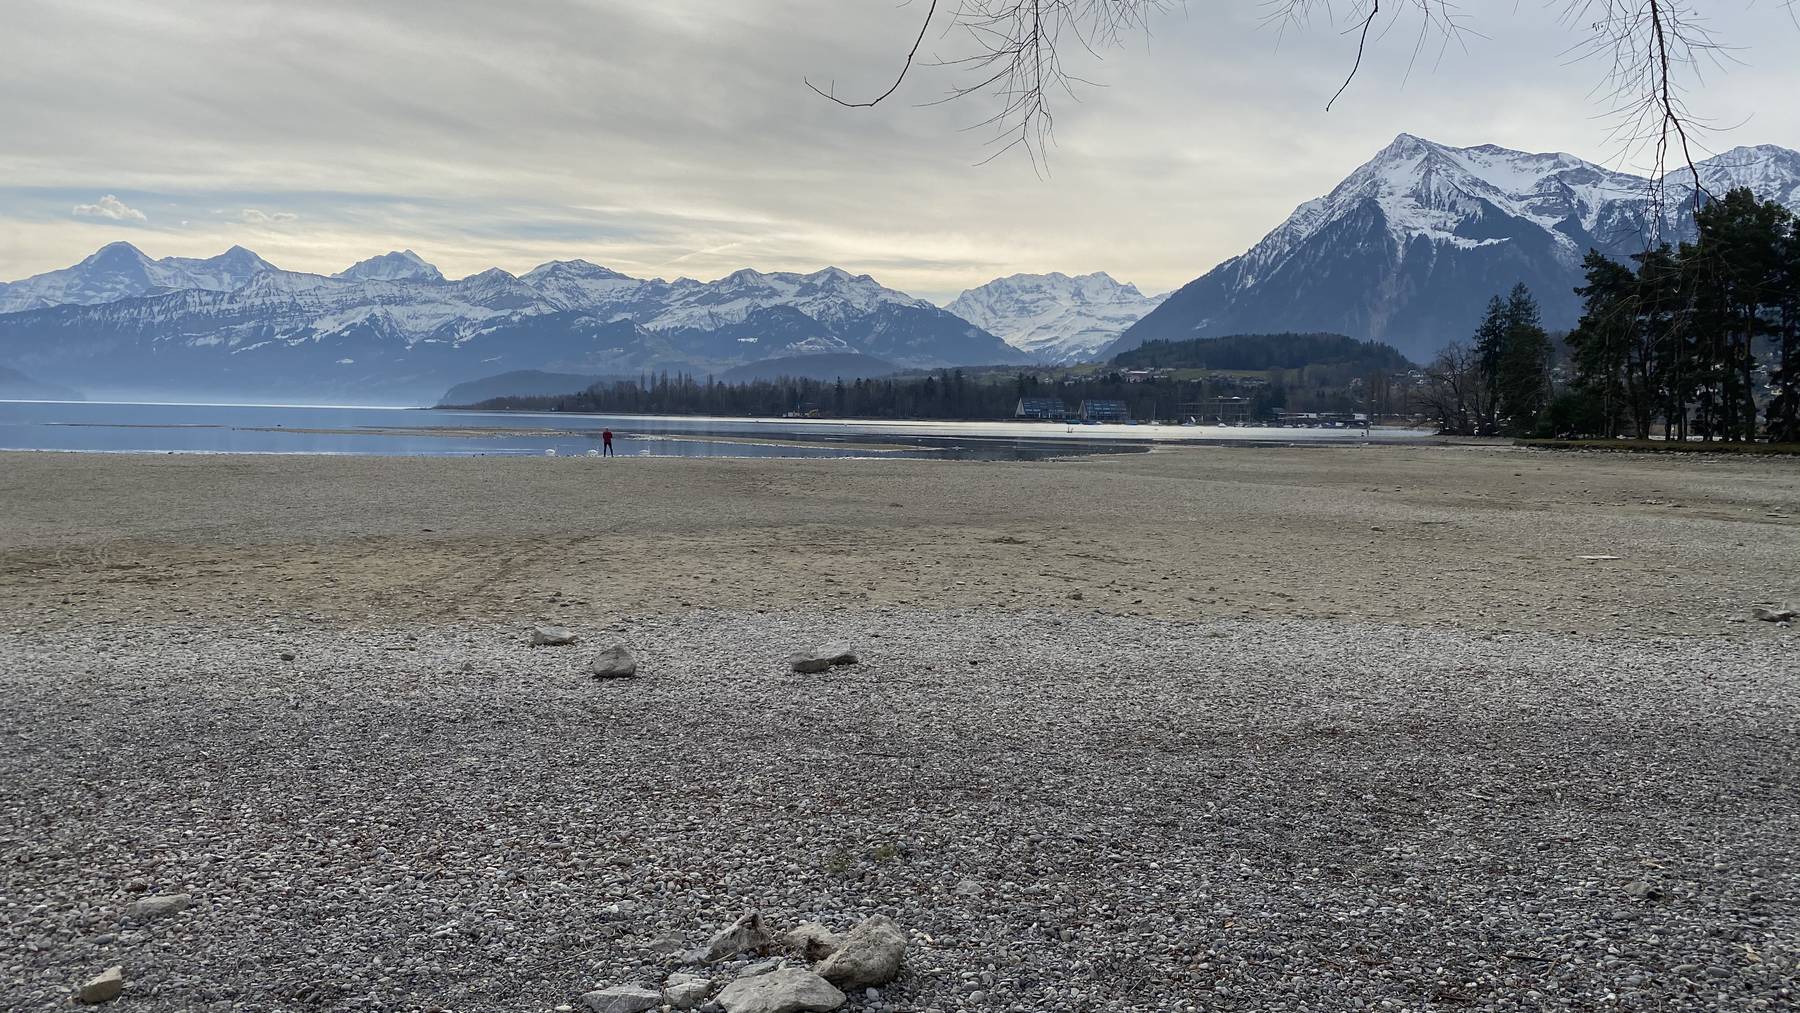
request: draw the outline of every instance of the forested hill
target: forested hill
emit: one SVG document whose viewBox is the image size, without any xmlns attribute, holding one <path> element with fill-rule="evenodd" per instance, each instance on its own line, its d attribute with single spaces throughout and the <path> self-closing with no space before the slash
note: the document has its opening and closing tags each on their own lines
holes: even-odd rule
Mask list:
<svg viewBox="0 0 1800 1013">
<path fill-rule="evenodd" d="M 1175 341 L 1151 341 L 1117 355 L 1111 362 L 1118 367 L 1155 368 L 1160 367 L 1234 370 L 1298 369 L 1316 365 L 1346 365 L 1362 370 L 1399 371 L 1412 365 L 1397 349 L 1384 343 L 1357 340 L 1342 334 L 1315 332 L 1305 333 L 1249 334 Z"/>
</svg>

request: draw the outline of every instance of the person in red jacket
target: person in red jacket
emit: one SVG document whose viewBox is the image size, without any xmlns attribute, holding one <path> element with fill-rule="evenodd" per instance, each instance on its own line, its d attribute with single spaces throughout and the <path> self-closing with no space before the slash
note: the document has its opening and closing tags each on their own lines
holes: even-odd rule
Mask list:
<svg viewBox="0 0 1800 1013">
<path fill-rule="evenodd" d="M 613 432 L 609 429 L 604 429 L 602 433 L 603 449 L 603 456 L 613 456 Z"/>
</svg>

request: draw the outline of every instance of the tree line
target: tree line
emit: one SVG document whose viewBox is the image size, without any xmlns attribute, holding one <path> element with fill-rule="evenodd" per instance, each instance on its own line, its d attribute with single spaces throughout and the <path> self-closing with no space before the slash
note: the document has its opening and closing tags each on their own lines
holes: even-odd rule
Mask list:
<svg viewBox="0 0 1800 1013">
<path fill-rule="evenodd" d="M 1523 286 L 1491 302 L 1471 342 L 1451 344 L 1427 369 L 1420 397 L 1445 431 L 1462 434 L 1662 438 L 1738 441 L 1800 442 L 1800 223 L 1780 202 L 1759 200 L 1749 189 L 1737 189 L 1697 209 L 1697 238 L 1674 247 L 1664 244 L 1621 263 L 1591 251 L 1584 260 L 1583 315 L 1559 348 L 1541 324 L 1535 302 Z"/>
<path fill-rule="evenodd" d="M 1412 365 L 1395 347 L 1379 342 L 1358 340 L 1342 334 L 1325 332 L 1249 334 L 1172 341 L 1156 339 L 1116 355 L 1111 362 L 1120 367 L 1161 367 L 1251 371 L 1303 369 L 1310 366 L 1341 365 L 1353 367 L 1358 371 L 1406 371 Z"/>
<path fill-rule="evenodd" d="M 486 409 L 575 412 L 602 414 L 659 414 L 776 417 L 794 413 L 853 418 L 946 420 L 1011 418 L 1021 398 L 1060 398 L 1074 411 L 1084 399 L 1124 401 L 1131 419 L 1179 419 L 1182 404 L 1229 396 L 1247 397 L 1255 414 L 1265 415 L 1284 409 L 1316 411 L 1351 410 L 1357 403 L 1346 382 L 1354 371 L 1346 367 L 1311 367 L 1302 370 L 1272 371 L 1265 376 L 1181 379 L 1165 376 L 1130 378 L 1116 369 L 1089 375 L 1062 375 L 1055 371 L 982 372 L 948 369 L 921 375 L 871 379 L 822 380 L 805 378 L 729 382 L 677 372 L 599 383 L 575 394 L 555 396 L 507 396 L 476 405 Z"/>
</svg>

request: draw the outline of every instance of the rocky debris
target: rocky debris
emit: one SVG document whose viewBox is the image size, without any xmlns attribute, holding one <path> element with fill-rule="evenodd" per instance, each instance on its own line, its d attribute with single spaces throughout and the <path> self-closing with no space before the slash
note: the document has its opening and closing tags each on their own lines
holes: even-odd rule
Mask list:
<svg viewBox="0 0 1800 1013">
<path fill-rule="evenodd" d="M 1756 606 L 1751 609 L 1752 618 L 1762 621 L 1776 623 L 1790 622 L 1800 616 L 1800 611 L 1791 608 L 1780 607 Z"/>
<path fill-rule="evenodd" d="M 581 998 L 582 1006 L 593 1013 L 638 1013 L 659 1008 L 663 1002 L 663 992 L 635 985 L 621 985 L 586 993 Z"/>
<path fill-rule="evenodd" d="M 590 673 L 597 679 L 626 678 L 636 677 L 637 665 L 634 657 L 624 645 L 615 645 L 603 651 L 593 659 L 589 666 Z"/>
<path fill-rule="evenodd" d="M 663 999 L 670 1007 L 677 1010 L 689 1010 L 703 1003 L 712 991 L 713 982 L 710 978 L 681 972 L 670 974 L 663 987 Z"/>
<path fill-rule="evenodd" d="M 856 664 L 859 659 L 849 645 L 842 643 L 831 643 L 816 647 L 808 651 L 796 653 L 789 657 L 789 665 L 794 672 L 804 674 L 821 672 L 835 666 Z"/>
<path fill-rule="evenodd" d="M 826 926 L 818 922 L 805 922 L 783 935 L 781 943 L 784 948 L 801 956 L 809 962 L 816 962 L 832 955 L 841 944 L 842 940 Z"/>
<path fill-rule="evenodd" d="M 133 921 L 147 922 L 185 910 L 192 902 L 191 894 L 177 894 L 148 897 L 137 900 L 128 909 L 128 915 Z"/>
<path fill-rule="evenodd" d="M 74 1002 L 90 1005 L 104 1003 L 116 998 L 122 993 L 125 983 L 122 965 L 114 965 L 81 986 L 74 996 Z"/>
<path fill-rule="evenodd" d="M 891 919 L 883 915 L 873 915 L 854 928 L 842 941 L 833 954 L 817 967 L 817 972 L 824 978 L 840 988 L 851 989 L 886 984 L 898 976 L 907 944 L 905 935 Z"/>
<path fill-rule="evenodd" d="M 714 935 L 703 952 L 703 957 L 706 961 L 715 962 L 728 959 L 744 953 L 760 953 L 766 950 L 773 941 L 759 910 L 753 910 L 746 913 L 734 922 Z"/>
<path fill-rule="evenodd" d="M 1793 1007 L 1800 839 L 1777 814 L 1800 805 L 1787 752 L 1800 702 L 1792 642 L 1770 636 L 1576 635 L 1267 618 L 1196 623 L 1065 610 L 1056 595 L 1041 610 L 850 608 L 830 621 L 866 643 L 883 679 L 792 677 L 778 664 L 790 648 L 822 639 L 817 610 L 700 609 L 628 620 L 655 680 L 596 685 L 582 678 L 589 656 L 624 634 L 586 625 L 578 648 L 531 649 L 526 619 L 397 627 L 300 624 L 282 644 L 309 658 L 304 680 L 268 664 L 268 641 L 174 618 L 117 631 L 0 634 L 8 706 L 0 782 L 34 786 L 5 800 L 0 869 L 0 1010 L 43 1010 L 112 963 L 127 965 L 125 994 L 101 1009 L 156 1013 L 550 1010 L 604 985 L 662 986 L 671 970 L 713 976 L 715 996 L 760 954 L 706 964 L 660 950 L 699 947 L 744 911 L 758 909 L 776 938 L 809 919 L 846 931 L 875 912 L 892 918 L 908 936 L 900 978 L 839 1007 L 864 1013 L 1171 1013 L 1177 1009 L 1392 1013 L 1426 1006 L 1519 1013 L 1716 1008 L 1771 1013 Z M 189 806 L 216 806 L 224 787 L 267 801 L 269 817 L 221 823 Z M 125 918 L 134 899 L 191 892 L 192 910 L 143 926 Z M 1634 773 L 1626 806 L 1618 778 L 1593 776 L 1592 756 Z M 171 742 L 202 743 L 212 758 L 172 763 Z M 1769 592 L 1726 595 L 1744 621 Z M 71 728 L 91 728 L 98 706 L 108 718 L 104 744 Z M 1631 882 L 1654 884 L 1663 900 L 1633 900 Z M 348 942 L 405 937 L 406 946 L 349 947 Z M 416 651 L 387 650 L 414 632 Z"/>
<path fill-rule="evenodd" d="M 578 638 L 573 632 L 564 627 L 558 626 L 539 625 L 532 628 L 530 636 L 530 642 L 533 647 L 554 646 L 564 646 L 576 643 Z"/>
<path fill-rule="evenodd" d="M 845 994 L 816 973 L 799 967 L 784 967 L 762 974 L 740 978 L 726 986 L 718 996 L 718 1003 L 728 1013 L 820 1013 L 838 1008 L 847 1000 Z"/>
</svg>

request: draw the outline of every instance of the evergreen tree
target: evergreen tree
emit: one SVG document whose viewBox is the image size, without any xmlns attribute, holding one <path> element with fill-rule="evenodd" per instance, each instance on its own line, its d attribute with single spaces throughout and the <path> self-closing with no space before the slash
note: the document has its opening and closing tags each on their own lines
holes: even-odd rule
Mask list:
<svg viewBox="0 0 1800 1013">
<path fill-rule="evenodd" d="M 1550 400 L 1551 341 L 1542 325 L 1539 307 L 1523 283 L 1516 285 L 1504 300 L 1493 297 L 1474 338 L 1474 355 L 1485 391 L 1488 416 L 1481 425 L 1481 431 L 1523 436 L 1536 430 L 1539 417 Z"/>
</svg>

